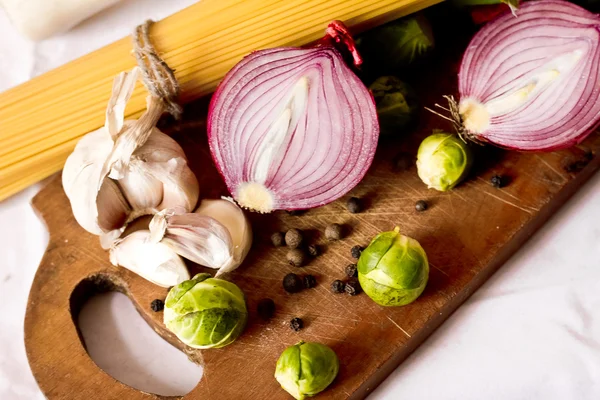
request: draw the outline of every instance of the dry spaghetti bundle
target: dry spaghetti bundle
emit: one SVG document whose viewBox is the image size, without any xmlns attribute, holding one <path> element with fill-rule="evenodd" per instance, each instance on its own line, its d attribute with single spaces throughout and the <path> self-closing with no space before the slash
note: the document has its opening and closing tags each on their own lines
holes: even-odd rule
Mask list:
<svg viewBox="0 0 600 400">
<path fill-rule="evenodd" d="M 304 45 L 320 38 L 330 20 L 340 19 L 355 31 L 363 30 L 413 12 L 439 2 L 434 0 L 204 0 L 155 24 L 150 33 L 159 54 L 174 70 L 181 87 L 180 101 L 185 103 L 212 92 L 226 72 L 244 56 L 252 51 L 271 47 Z M 137 63 L 131 55 L 131 42 L 125 38 L 10 90 L 0 95 L 0 200 L 61 169 L 66 159 L 82 136 L 103 126 L 103 113 L 109 98 L 112 79 L 121 72 L 131 70 Z M 132 92 L 125 118 L 139 117 L 146 107 L 144 89 L 139 86 Z"/>
</svg>

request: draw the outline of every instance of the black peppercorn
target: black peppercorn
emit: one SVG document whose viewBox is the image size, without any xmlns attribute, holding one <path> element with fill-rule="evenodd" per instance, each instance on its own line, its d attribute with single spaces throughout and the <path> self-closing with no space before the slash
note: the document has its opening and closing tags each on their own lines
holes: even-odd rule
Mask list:
<svg viewBox="0 0 600 400">
<path fill-rule="evenodd" d="M 356 259 L 359 259 L 361 254 L 363 250 L 363 247 L 359 245 L 358 245 L 351 247 L 351 256 Z"/>
<path fill-rule="evenodd" d="M 392 161 L 393 166 L 393 170 L 396 172 L 400 172 L 408 170 L 412 165 L 414 163 L 413 158 L 410 154 L 401 152 L 394 157 Z"/>
<path fill-rule="evenodd" d="M 361 212 L 362 208 L 362 205 L 360 199 L 356 197 L 351 197 L 347 202 L 346 206 L 347 206 L 348 211 L 351 213 L 357 213 Z"/>
<path fill-rule="evenodd" d="M 290 328 L 293 330 L 297 332 L 302 329 L 304 325 L 302 319 L 301 319 L 297 317 L 295 318 L 293 318 L 290 322 Z"/>
<path fill-rule="evenodd" d="M 345 283 L 340 280 L 336 280 L 331 283 L 331 288 L 332 292 L 337 293 L 343 293 L 345 290 Z"/>
<path fill-rule="evenodd" d="M 421 212 L 427 210 L 428 206 L 428 205 L 424 200 L 420 200 L 415 203 L 415 207 L 416 211 Z"/>
<path fill-rule="evenodd" d="M 334 223 L 327 226 L 325 231 L 325 235 L 327 239 L 332 241 L 334 240 L 338 240 L 342 238 L 342 227 L 340 224 Z"/>
<path fill-rule="evenodd" d="M 506 185 L 505 184 L 503 177 L 499 175 L 495 175 L 491 177 L 490 182 L 493 187 L 497 188 L 501 188 Z"/>
<path fill-rule="evenodd" d="M 287 252 L 286 257 L 286 258 L 289 263 L 290 264 L 294 266 L 299 267 L 303 266 L 305 261 L 305 256 L 304 252 L 300 249 L 295 248 L 297 249 L 291 249 Z"/>
<path fill-rule="evenodd" d="M 268 298 L 264 298 L 266 299 L 262 299 L 258 302 L 257 309 L 258 314 L 263 320 L 267 320 L 271 318 L 272 318 L 275 312 L 275 304 L 273 300 Z"/>
<path fill-rule="evenodd" d="M 159 299 L 154 299 L 151 303 L 151 309 L 155 312 L 159 312 L 163 310 L 164 308 L 164 304 L 163 300 Z"/>
<path fill-rule="evenodd" d="M 271 235 L 271 241 L 273 245 L 273 246 L 278 247 L 285 245 L 285 243 L 284 234 L 281 232 L 276 232 Z"/>
<path fill-rule="evenodd" d="M 361 292 L 361 288 L 360 284 L 358 280 L 353 278 L 353 279 L 348 280 L 345 285 L 345 292 L 353 297 Z"/>
<path fill-rule="evenodd" d="M 346 275 L 350 278 L 355 278 L 358 276 L 357 265 L 355 264 L 350 264 L 345 267 L 345 271 Z"/>
<path fill-rule="evenodd" d="M 307 251 L 310 256 L 315 257 L 319 255 L 320 254 L 319 247 L 316 245 L 310 245 L 307 247 Z"/>
<path fill-rule="evenodd" d="M 303 278 L 305 288 L 314 288 L 316 285 L 316 278 L 312 275 L 305 275 Z"/>
<path fill-rule="evenodd" d="M 303 239 L 302 234 L 298 229 L 292 228 L 287 231 L 285 235 L 285 242 L 287 246 L 293 249 L 298 248 L 301 244 Z"/>
<path fill-rule="evenodd" d="M 286 213 L 292 216 L 296 216 L 301 215 L 307 210 L 286 210 Z"/>
<path fill-rule="evenodd" d="M 289 273 L 284 277 L 283 282 L 283 286 L 285 290 L 289 293 L 295 293 L 300 292 L 303 288 L 303 282 L 301 278 L 297 275 L 293 273 Z"/>
</svg>

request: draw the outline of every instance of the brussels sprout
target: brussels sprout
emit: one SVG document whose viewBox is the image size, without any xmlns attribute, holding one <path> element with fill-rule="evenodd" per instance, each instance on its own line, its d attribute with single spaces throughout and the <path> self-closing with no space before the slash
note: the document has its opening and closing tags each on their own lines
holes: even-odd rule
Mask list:
<svg viewBox="0 0 600 400">
<path fill-rule="evenodd" d="M 248 314 L 243 292 L 233 283 L 220 279 L 212 278 L 208 273 L 201 273 L 188 280 L 181 283 L 170 290 L 165 301 L 164 320 L 166 327 L 176 335 L 182 342 L 191 347 L 202 349 L 223 347 L 233 342 L 242 332 L 246 323 Z"/>
<path fill-rule="evenodd" d="M 429 267 L 426 253 L 417 241 L 399 233 L 399 228 L 397 227 L 392 231 L 380 233 L 372 240 L 370 244 L 362 253 L 358 263 L 358 278 L 364 292 L 379 305 L 386 306 L 400 306 L 408 304 L 418 298 L 423 291 L 427 283 L 429 274 Z"/>
<path fill-rule="evenodd" d="M 301 342 L 289 347 L 281 354 L 276 366 L 275 377 L 282 387 L 296 399 L 304 399 L 308 396 L 313 396 L 326 389 L 334 380 L 339 370 L 339 361 L 337 356 L 333 350 L 327 346 L 316 342 Z"/>
<path fill-rule="evenodd" d="M 385 135 L 398 134 L 412 122 L 418 109 L 417 100 L 413 90 L 405 83 L 395 76 L 382 76 L 373 82 L 369 88 L 373 94 L 374 99 L 376 103 L 377 112 L 380 125 L 380 134 Z"/>
<path fill-rule="evenodd" d="M 434 40 L 430 24 L 422 14 L 402 18 L 366 32 L 358 38 L 357 43 L 358 49 L 364 60 L 363 68 L 370 75 L 396 74 L 400 70 L 411 66 L 432 50 L 434 46 Z"/>
<path fill-rule="evenodd" d="M 441 191 L 446 191 L 451 189 L 457 185 L 468 173 L 472 162 L 472 154 L 467 144 L 461 139 L 455 135 L 446 133 L 436 133 L 429 136 L 420 144 L 417 155 L 417 168 L 418 174 L 421 179 L 428 187 Z"/>
</svg>

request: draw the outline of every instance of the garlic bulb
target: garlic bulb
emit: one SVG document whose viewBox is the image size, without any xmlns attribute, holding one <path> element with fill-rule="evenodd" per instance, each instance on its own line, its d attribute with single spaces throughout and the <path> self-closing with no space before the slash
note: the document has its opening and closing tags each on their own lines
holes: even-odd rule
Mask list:
<svg viewBox="0 0 600 400">
<path fill-rule="evenodd" d="M 121 232 L 127 223 L 142 215 L 154 214 L 162 209 L 178 207 L 191 212 L 198 201 L 199 189 L 197 179 L 188 166 L 184 151 L 175 141 L 154 126 L 163 112 L 163 106 L 157 98 L 149 97 L 147 111 L 137 121 L 124 121 L 124 111 L 138 78 L 139 68 L 135 67 L 130 73 L 122 73 L 114 80 L 112 93 L 106 112 L 105 126 L 83 137 L 67 160 L 62 174 L 63 188 L 70 201 L 74 216 L 79 224 L 89 232 L 98 235 L 110 233 L 111 237 L 118 236 L 110 231 Z"/>
<path fill-rule="evenodd" d="M 252 242 L 251 228 L 242 210 L 234 203 L 224 199 L 218 200 L 203 200 L 196 213 L 187 213 L 181 208 L 168 209 L 158 213 L 151 220 L 149 228 L 133 232 L 124 238 L 114 241 L 110 249 L 110 258 L 112 263 L 129 269 L 143 277 L 161 286 L 173 286 L 171 278 L 175 276 L 179 279 L 184 276 L 180 267 L 183 263 L 181 257 L 201 265 L 218 270 L 216 276 L 232 271 L 240 265 L 248 253 Z"/>
<path fill-rule="evenodd" d="M 151 234 L 148 230 L 141 230 L 132 233 L 125 237 L 114 242 L 110 252 L 110 261 L 115 265 L 119 265 L 128 269 L 155 284 L 164 287 L 171 287 L 191 278 L 189 273 L 182 259 L 170 248 L 165 244 L 153 242 L 150 238 Z"/>
</svg>

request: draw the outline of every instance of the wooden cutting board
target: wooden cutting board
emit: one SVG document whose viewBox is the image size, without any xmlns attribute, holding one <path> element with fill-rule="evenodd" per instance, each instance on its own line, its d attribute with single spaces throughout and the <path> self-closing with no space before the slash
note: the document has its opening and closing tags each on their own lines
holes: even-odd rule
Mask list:
<svg viewBox="0 0 600 400">
<path fill-rule="evenodd" d="M 413 161 L 407 169 L 397 168 L 393 157 L 402 152 L 414 157 L 420 140 L 435 128 L 449 128 L 442 119 L 423 111 L 416 131 L 393 140 L 382 139 L 376 159 L 366 178 L 347 196 L 334 203 L 297 216 L 279 212 L 268 215 L 250 214 L 255 236 L 253 248 L 243 266 L 228 277 L 245 291 L 250 317 L 245 333 L 227 348 L 200 351 L 185 347 L 162 324 L 163 313 L 150 310 L 152 299 L 165 299 L 167 292 L 124 269 L 113 267 L 98 241 L 75 223 L 58 175 L 34 198 L 33 205 L 50 230 L 49 244 L 32 285 L 25 322 L 25 341 L 30 366 L 42 392 L 50 399 L 125 399 L 129 400 L 166 398 L 131 388 L 102 371 L 89 357 L 76 323 L 82 304 L 96 293 L 113 290 L 125 293 L 156 332 L 205 368 L 199 385 L 183 399 L 290 399 L 273 377 L 276 361 L 284 348 L 301 340 L 323 342 L 333 347 L 341 361 L 340 374 L 330 388 L 316 398 L 343 399 L 363 399 L 525 242 L 599 167 L 600 135 L 594 134 L 582 145 L 564 151 L 542 154 L 525 154 L 477 147 L 475 168 L 468 180 L 449 194 L 428 190 L 417 176 Z M 356 244 L 365 245 L 379 232 L 396 227 L 422 244 L 431 262 L 430 280 L 424 293 L 414 304 L 393 308 L 381 308 L 363 294 L 354 297 L 329 292 L 329 283 L 344 276 L 344 266 L 353 262 L 349 250 Z M 167 129 L 182 144 L 202 185 L 203 198 L 227 194 L 207 150 L 204 120 L 206 101 L 188 107 L 184 123 Z M 468 36 L 444 43 L 443 34 L 437 55 L 412 80 L 427 106 L 440 101 L 443 94 L 456 93 L 457 62 Z M 273 232 L 293 227 L 302 229 L 311 242 L 320 244 L 325 252 L 301 269 L 285 263 L 285 250 L 272 248 L 268 239 Z M 289 272 L 316 275 L 318 287 L 291 295 L 283 291 L 281 280 Z M 260 321 L 255 310 L 258 300 L 268 297 L 275 300 L 277 313 L 271 322 Z M 327 243 L 322 236 L 326 225 L 335 222 L 344 224 L 348 233 L 343 241 Z M 343 205 L 350 195 L 361 197 L 367 205 L 363 213 L 350 214 Z M 502 190 L 492 187 L 488 181 L 495 173 L 506 177 L 509 182 Z M 296 333 L 287 326 L 292 317 L 302 317 L 306 328 Z M 419 214 L 413 205 L 423 198 L 431 207 Z M 203 269 L 190 265 L 192 274 Z"/>
</svg>

